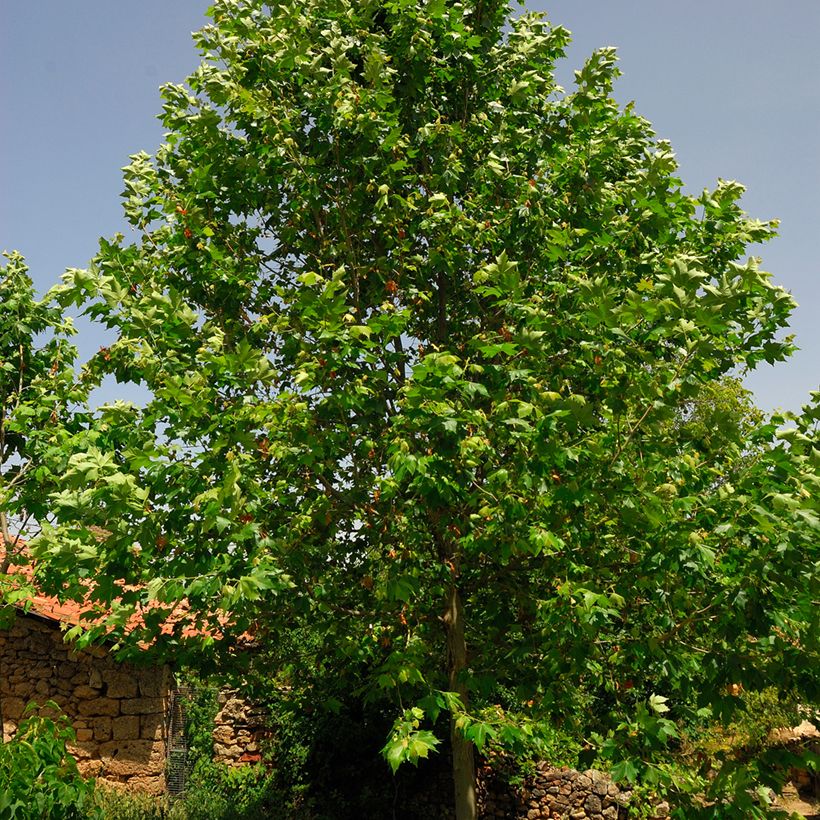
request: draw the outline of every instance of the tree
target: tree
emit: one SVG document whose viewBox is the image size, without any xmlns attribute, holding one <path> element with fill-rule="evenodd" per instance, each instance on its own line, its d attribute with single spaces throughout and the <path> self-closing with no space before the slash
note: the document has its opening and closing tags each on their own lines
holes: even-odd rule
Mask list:
<svg viewBox="0 0 820 820">
<path fill-rule="evenodd" d="M 284 633 L 309 628 L 313 655 L 341 676 L 361 668 L 368 693 L 381 692 L 401 707 L 384 752 L 394 769 L 435 749 L 438 714 L 449 714 L 457 817 L 475 817 L 474 745 L 521 746 L 578 700 L 579 687 L 592 701 L 602 746 L 627 779 L 660 748 L 698 708 L 733 709 L 726 685 L 797 687 L 806 701 L 816 698 L 816 449 L 816 409 L 802 417 L 802 449 L 775 443 L 773 423 L 748 431 L 744 415 L 718 412 L 719 447 L 680 420 L 729 373 L 787 357 L 792 342 L 778 338 L 794 303 L 744 251 L 774 234 L 775 223 L 752 220 L 738 206 L 743 187 L 727 180 L 697 197 L 683 193 L 671 149 L 630 106 L 621 110 L 610 94 L 617 72 L 613 49 L 593 53 L 568 94 L 553 79 L 569 33 L 536 15 L 511 16 L 502 0 L 217 1 L 198 39 L 204 61 L 184 86 L 163 87 L 166 142 L 153 157 L 137 153 L 125 170 L 124 211 L 137 236 L 103 241 L 89 272 L 68 272 L 58 295 L 115 330 L 117 339 L 87 363 L 87 383 L 111 375 L 147 388 L 144 405 L 109 404 L 77 435 L 62 489 L 50 498 L 58 523 L 37 540 L 41 584 L 95 599 L 117 628 L 138 607 L 145 627 L 132 634 L 182 651 L 194 624 L 207 645 L 227 643 L 250 628 L 275 654 Z M 635 709 L 642 717 L 640 744 L 617 734 Z M 182 598 L 190 616 L 162 626 Z"/>
<path fill-rule="evenodd" d="M 61 420 L 71 431 L 71 426 L 66 417 L 69 402 L 83 398 L 75 391 L 73 365 L 76 352 L 67 340 L 74 331 L 71 322 L 64 317 L 61 309 L 48 298 L 38 302 L 23 258 L 17 253 L 5 254 L 7 262 L 0 270 L 0 583 L 5 581 L 11 566 L 28 563 L 21 540 L 26 533 L 36 533 L 38 522 L 47 518 L 47 490 L 53 486 L 53 478 L 41 457 L 41 450 L 53 442 Z"/>
</svg>

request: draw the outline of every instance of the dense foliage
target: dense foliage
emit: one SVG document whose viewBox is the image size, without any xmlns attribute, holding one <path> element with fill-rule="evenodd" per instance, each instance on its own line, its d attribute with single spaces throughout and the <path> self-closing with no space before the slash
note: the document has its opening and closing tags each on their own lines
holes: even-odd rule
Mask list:
<svg viewBox="0 0 820 820">
<path fill-rule="evenodd" d="M 94 805 L 94 783 L 83 779 L 78 772 L 76 762 L 67 751 L 67 745 L 76 738 L 67 719 L 63 715 L 55 719 L 37 714 L 29 714 L 21 723 L 16 734 L 10 741 L 0 744 L 0 819 L 8 820 L 101 820 L 102 816 Z M 55 704 L 50 702 L 45 706 L 59 712 Z"/>
<path fill-rule="evenodd" d="M 260 767 L 232 768 L 212 764 L 199 767 L 183 795 L 177 797 L 145 795 L 108 787 L 97 788 L 88 820 L 96 820 L 101 816 L 108 820 L 264 820 L 271 817 L 284 817 L 276 800 L 280 796 L 272 789 L 269 775 Z"/>
<path fill-rule="evenodd" d="M 116 340 L 84 366 L 86 388 L 111 375 L 146 390 L 141 406 L 113 401 L 80 429 L 65 433 L 53 458 L 66 466 L 64 483 L 48 500 L 57 522 L 36 541 L 41 585 L 93 598 L 116 630 L 139 607 L 145 627 L 131 634 L 178 652 L 230 647 L 238 636 L 252 631 L 285 692 L 332 710 L 334 685 L 392 706 L 397 719 L 383 751 L 392 766 L 426 757 L 449 731 L 459 819 L 474 816 L 473 747 L 532 750 L 567 716 L 624 779 L 664 779 L 663 757 L 684 726 L 737 709 L 732 687 L 753 691 L 773 686 L 818 703 L 818 396 L 800 417 L 763 422 L 743 410 L 744 397 L 712 402 L 731 373 L 786 358 L 792 345 L 779 336 L 794 303 L 745 250 L 773 236 L 775 224 L 751 219 L 738 207 L 743 187 L 727 180 L 695 197 L 682 191 L 672 150 L 631 107 L 619 108 L 610 93 L 618 73 L 612 49 L 594 52 L 567 93 L 553 79 L 569 33 L 536 15 L 513 16 L 503 0 L 217 0 L 198 39 L 204 61 L 184 85 L 163 88 L 166 141 L 154 157 L 137 153 L 125 170 L 125 211 L 135 236 L 104 240 L 89 271 L 70 271 L 55 296 L 115 330 Z M 721 778 L 744 817 L 747 780 Z M 188 617 L 167 617 L 184 598 Z"/>
<path fill-rule="evenodd" d="M 73 365 L 76 352 L 67 340 L 73 332 L 72 323 L 51 299 L 38 300 L 23 259 L 18 253 L 4 254 L 5 262 L 0 269 L 0 591 L 2 591 L 11 567 L 24 565 L 27 560 L 20 536 L 37 531 L 38 523 L 49 518 L 48 493 L 54 486 L 54 475 L 50 470 L 51 459 L 42 458 L 43 449 L 51 449 L 57 439 L 57 428 L 64 424 L 68 432 L 74 427 L 68 416 L 70 403 L 85 396 L 75 383 Z M 7 592 L 9 601 L 24 593 L 10 588 Z"/>
</svg>

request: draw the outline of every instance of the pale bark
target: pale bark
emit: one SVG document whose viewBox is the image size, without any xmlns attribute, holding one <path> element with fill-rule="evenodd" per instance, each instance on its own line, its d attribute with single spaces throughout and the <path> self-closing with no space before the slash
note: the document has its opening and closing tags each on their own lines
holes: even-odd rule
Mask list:
<svg viewBox="0 0 820 820">
<path fill-rule="evenodd" d="M 475 759 L 473 743 L 466 739 L 456 727 L 456 719 L 451 717 L 451 741 L 456 820 L 476 820 L 477 813 Z M 446 629 L 448 657 L 449 690 L 459 694 L 465 707 L 468 705 L 468 691 L 460 673 L 467 667 L 467 652 L 465 636 L 463 604 L 457 587 L 454 582 L 448 592 L 444 621 Z"/>
<path fill-rule="evenodd" d="M 0 574 L 6 574 L 10 566 L 12 558 L 12 551 L 13 541 L 10 534 L 6 512 L 0 512 L 0 546 Z"/>
</svg>

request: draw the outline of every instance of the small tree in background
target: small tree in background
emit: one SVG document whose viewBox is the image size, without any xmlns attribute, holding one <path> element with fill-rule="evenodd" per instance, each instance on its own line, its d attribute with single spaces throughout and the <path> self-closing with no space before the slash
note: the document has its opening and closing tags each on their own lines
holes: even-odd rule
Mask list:
<svg viewBox="0 0 820 820">
<path fill-rule="evenodd" d="M 43 449 L 54 445 L 59 437 L 60 422 L 65 423 L 69 401 L 81 401 L 85 394 L 76 390 L 73 365 L 76 352 L 67 340 L 73 332 L 72 322 L 64 317 L 62 309 L 48 298 L 38 302 L 23 258 L 17 253 L 6 254 L 6 263 L 0 271 L 0 585 L 4 581 L 10 567 L 27 563 L 27 557 L 21 549 L 21 537 L 37 533 L 39 522 L 46 519 L 48 512 L 48 493 L 54 482 L 43 454 Z"/>
<path fill-rule="evenodd" d="M 94 805 L 94 783 L 81 778 L 75 759 L 67 752 L 67 745 L 77 740 L 67 716 L 59 714 L 59 707 L 50 700 L 42 708 L 58 715 L 54 718 L 31 713 L 34 707 L 30 703 L 16 734 L 10 741 L 0 744 L 0 818 L 31 818 L 35 820 L 102 820 L 102 814 Z"/>
<path fill-rule="evenodd" d="M 120 624 L 138 607 L 146 625 L 131 638 L 159 639 L 179 654 L 189 624 L 207 628 L 206 645 L 253 630 L 276 663 L 299 631 L 316 670 L 394 701 L 399 714 L 384 750 L 392 767 L 427 756 L 441 741 L 439 713 L 448 714 L 458 819 L 475 817 L 474 747 L 521 749 L 544 735 L 551 722 L 582 707 L 618 777 L 658 779 L 667 743 L 700 709 L 731 713 L 730 684 L 797 690 L 807 704 L 817 696 L 817 498 L 816 403 L 782 442 L 773 425 L 749 425 L 737 402 L 703 407 L 729 373 L 786 358 L 792 344 L 777 339 L 794 303 L 744 251 L 773 235 L 775 224 L 749 219 L 739 207 L 742 186 L 726 180 L 697 197 L 683 194 L 671 149 L 630 106 L 622 110 L 610 95 L 617 70 L 612 49 L 594 52 L 567 93 L 553 79 L 569 34 L 533 14 L 514 18 L 501 0 L 316 0 L 272 3 L 218 0 L 198 38 L 204 61 L 185 86 L 163 88 L 166 141 L 154 157 L 136 154 L 125 171 L 125 213 L 137 236 L 103 241 L 90 271 L 68 273 L 59 295 L 116 331 L 117 339 L 87 364 L 87 385 L 108 375 L 148 388 L 143 407 L 113 402 L 59 451 L 68 465 L 63 486 L 49 500 L 59 524 L 37 540 L 41 584 L 89 595 Z M 183 598 L 191 616 L 169 631 L 165 618 Z"/>
</svg>

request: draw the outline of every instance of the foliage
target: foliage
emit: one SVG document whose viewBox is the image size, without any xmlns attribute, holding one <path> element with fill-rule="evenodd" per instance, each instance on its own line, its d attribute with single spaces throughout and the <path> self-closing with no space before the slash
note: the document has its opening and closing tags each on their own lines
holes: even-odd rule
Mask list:
<svg viewBox="0 0 820 820">
<path fill-rule="evenodd" d="M 94 802 L 95 808 L 107 820 L 185 820 L 184 805 L 183 801 L 174 801 L 167 797 L 159 797 L 133 793 L 119 789 L 102 786 L 98 786 L 95 791 Z"/>
<path fill-rule="evenodd" d="M 80 777 L 75 760 L 67 751 L 67 745 L 76 738 L 67 718 L 63 714 L 55 719 L 30 713 L 21 723 L 16 734 L 7 742 L 0 744 L 0 819 L 5 820 L 79 820 L 86 817 L 100 820 L 103 816 L 93 808 L 94 783 Z M 56 704 L 49 702 L 41 708 L 58 711 Z M 34 706 L 30 705 L 26 710 L 29 714 Z"/>
<path fill-rule="evenodd" d="M 266 708 L 270 715 L 271 736 L 263 744 L 264 758 L 271 771 L 271 780 L 281 817 L 312 818 L 319 820 L 355 820 L 360 817 L 377 818 L 392 816 L 391 808 L 405 796 L 412 796 L 416 790 L 414 772 L 402 772 L 399 778 L 392 781 L 379 754 L 393 717 L 392 703 L 383 699 L 365 701 L 351 686 L 352 670 L 348 669 L 344 680 L 322 679 L 312 681 L 310 688 L 297 685 L 293 688 L 278 685 L 274 687 L 258 681 L 259 692 L 266 694 Z"/>
<path fill-rule="evenodd" d="M 783 694 L 774 688 L 768 688 L 758 692 L 738 693 L 742 701 L 742 709 L 736 716 L 723 735 L 729 739 L 731 747 L 747 757 L 757 749 L 771 744 L 773 733 L 798 726 L 806 718 L 805 711 L 796 695 Z"/>
<path fill-rule="evenodd" d="M 117 339 L 85 365 L 88 386 L 110 376 L 146 389 L 143 407 L 114 402 L 62 439 L 63 484 L 48 500 L 57 520 L 37 541 L 39 583 L 89 597 L 112 618 L 83 637 L 91 641 L 141 608 L 144 626 L 130 635 L 175 652 L 228 649 L 251 630 L 274 668 L 288 665 L 289 632 L 311 632 L 302 665 L 315 670 L 295 696 L 309 696 L 318 673 L 350 681 L 363 699 L 391 701 L 397 718 L 384 751 L 393 766 L 433 752 L 449 715 L 458 816 L 470 817 L 473 746 L 520 746 L 576 703 L 579 687 L 592 703 L 587 729 L 622 752 L 624 777 L 660 765 L 678 730 L 705 708 L 726 720 L 738 706 L 726 687 L 788 689 L 810 704 L 818 698 L 818 396 L 802 415 L 759 422 L 738 393 L 721 402 L 710 399 L 736 370 L 785 359 L 793 345 L 779 336 L 794 303 L 745 250 L 773 236 L 776 224 L 750 219 L 739 207 L 743 186 L 727 180 L 695 197 L 683 192 L 673 153 L 631 106 L 621 110 L 610 93 L 618 73 L 613 49 L 594 52 L 567 93 L 553 79 L 569 33 L 536 15 L 511 16 L 504 0 L 218 0 L 197 39 L 204 61 L 186 83 L 163 88 L 166 141 L 154 157 L 137 153 L 125 170 L 124 208 L 136 240 L 104 239 L 89 271 L 70 271 L 52 295 L 114 329 Z M 487 717 L 508 690 L 516 695 L 501 719 Z M 188 617 L 167 618 L 184 598 Z M 749 785 L 735 777 L 739 801 Z"/>
<path fill-rule="evenodd" d="M 185 699 L 185 734 L 187 742 L 188 759 L 193 766 L 200 760 L 210 761 L 213 756 L 213 733 L 215 726 L 214 720 L 219 710 L 218 699 L 218 689 L 216 685 L 198 676 L 192 669 L 185 673 L 185 683 L 190 687 L 191 695 Z"/>
<path fill-rule="evenodd" d="M 72 322 L 50 298 L 38 301 L 23 258 L 17 253 L 5 253 L 6 262 L 0 269 L 0 595 L 10 602 L 24 599 L 26 592 L 18 577 L 11 583 L 8 576 L 10 568 L 24 566 L 28 561 L 20 538 L 27 532 L 36 532 L 37 523 L 48 517 L 47 494 L 54 485 L 55 474 L 50 471 L 60 466 L 43 458 L 43 448 L 52 448 L 59 438 L 60 421 L 72 430 L 77 424 L 68 418 L 69 404 L 85 395 L 74 383 L 73 363 L 76 350 L 67 342 L 73 331 Z"/>
<path fill-rule="evenodd" d="M 194 767 L 184 798 L 185 820 L 258 820 L 270 817 L 276 805 L 271 799 L 270 777 L 262 767 L 250 767 L 231 768 L 200 760 Z"/>
<path fill-rule="evenodd" d="M 639 816 L 653 816 L 652 808 L 662 798 L 670 800 L 676 808 L 672 815 L 682 818 L 708 818 L 785 817 L 783 811 L 772 807 L 771 795 L 780 794 L 792 766 L 817 770 L 820 758 L 808 745 L 784 743 L 779 736 L 784 729 L 795 726 L 803 720 L 805 712 L 794 698 L 785 697 L 774 687 L 758 692 L 745 693 L 733 686 L 732 691 L 740 706 L 730 722 L 723 724 L 714 720 L 710 710 L 706 709 L 678 735 L 678 728 L 664 717 L 668 709 L 664 700 L 651 699 L 647 705 L 638 704 L 634 720 L 621 725 L 605 739 L 598 738 L 598 765 L 609 769 L 615 778 L 635 784 L 639 783 L 632 804 Z M 641 746 L 662 748 L 667 733 L 679 740 L 673 754 L 654 759 Z"/>
<path fill-rule="evenodd" d="M 180 798 L 156 797 L 133 794 L 113 789 L 99 789 L 95 801 L 95 810 L 102 813 L 91 817 L 103 816 L 108 820 L 262 820 L 271 816 L 277 805 L 272 799 L 269 777 L 260 767 L 245 767 L 233 769 L 199 759 L 184 795 Z"/>
</svg>

